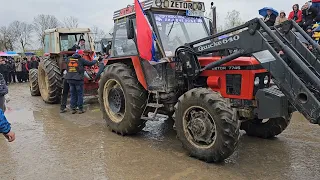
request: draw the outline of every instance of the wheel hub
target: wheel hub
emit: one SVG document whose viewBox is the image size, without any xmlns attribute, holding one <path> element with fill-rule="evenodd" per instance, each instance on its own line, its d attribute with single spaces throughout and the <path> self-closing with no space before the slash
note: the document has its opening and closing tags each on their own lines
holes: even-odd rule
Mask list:
<svg viewBox="0 0 320 180">
<path fill-rule="evenodd" d="M 215 128 L 211 121 L 210 120 L 208 115 L 207 112 L 201 111 L 191 111 L 190 113 L 191 115 L 190 120 L 187 125 L 187 127 L 190 131 L 195 141 L 200 142 L 205 142 L 206 144 L 210 144 L 212 143 L 214 138 L 212 138 L 215 134 Z"/>
<path fill-rule="evenodd" d="M 125 101 L 123 91 L 119 88 L 114 88 L 110 89 L 108 98 L 109 106 L 112 112 L 115 113 L 119 113 L 124 110 L 125 105 Z"/>
</svg>

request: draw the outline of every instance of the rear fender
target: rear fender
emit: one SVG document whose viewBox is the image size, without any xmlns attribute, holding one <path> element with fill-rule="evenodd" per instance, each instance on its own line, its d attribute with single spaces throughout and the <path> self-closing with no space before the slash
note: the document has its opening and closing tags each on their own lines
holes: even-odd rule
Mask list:
<svg viewBox="0 0 320 180">
<path fill-rule="evenodd" d="M 138 80 L 143 87 L 147 90 L 147 85 L 144 72 L 142 66 L 141 62 L 138 56 L 132 56 L 128 57 L 124 57 L 114 58 L 109 58 L 104 60 L 104 66 L 109 65 L 111 64 L 120 62 L 128 65 L 132 65 L 133 66 Z"/>
</svg>

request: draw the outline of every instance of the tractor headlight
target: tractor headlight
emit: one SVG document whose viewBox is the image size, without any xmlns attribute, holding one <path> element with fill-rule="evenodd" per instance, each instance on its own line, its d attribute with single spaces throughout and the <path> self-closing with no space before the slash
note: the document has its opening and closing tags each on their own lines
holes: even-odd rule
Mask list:
<svg viewBox="0 0 320 180">
<path fill-rule="evenodd" d="M 267 85 L 269 81 L 269 76 L 267 74 L 264 79 L 264 84 Z"/>
<path fill-rule="evenodd" d="M 260 78 L 258 77 L 256 77 L 254 81 L 254 85 L 257 86 L 260 84 Z"/>
</svg>

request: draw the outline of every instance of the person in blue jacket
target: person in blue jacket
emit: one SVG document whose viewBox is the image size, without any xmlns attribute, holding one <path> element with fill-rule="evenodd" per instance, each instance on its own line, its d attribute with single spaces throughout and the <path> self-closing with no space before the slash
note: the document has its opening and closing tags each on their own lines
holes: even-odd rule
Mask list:
<svg viewBox="0 0 320 180">
<path fill-rule="evenodd" d="M 13 142 L 15 139 L 15 134 L 11 129 L 11 125 L 8 121 L 5 115 L 4 114 L 5 109 L 6 111 L 5 102 L 5 96 L 8 92 L 8 88 L 4 79 L 3 75 L 0 72 L 0 133 L 1 133 L 7 138 L 9 142 Z"/>
</svg>

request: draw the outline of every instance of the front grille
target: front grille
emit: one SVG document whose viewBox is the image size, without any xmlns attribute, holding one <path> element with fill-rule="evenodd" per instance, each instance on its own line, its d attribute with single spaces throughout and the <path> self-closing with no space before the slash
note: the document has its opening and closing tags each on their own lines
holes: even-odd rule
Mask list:
<svg viewBox="0 0 320 180">
<path fill-rule="evenodd" d="M 240 74 L 227 74 L 226 77 L 226 87 L 227 91 L 226 93 L 230 95 L 240 95 L 241 93 L 241 89 L 242 75 Z"/>
<path fill-rule="evenodd" d="M 268 88 L 270 85 L 270 73 L 266 72 L 267 73 L 259 73 L 255 75 L 255 77 L 254 82 L 257 77 L 259 78 L 259 83 L 258 85 L 254 84 L 254 95 L 256 94 L 259 89 Z M 267 75 L 269 78 L 268 82 L 266 83 L 265 84 L 264 80 Z"/>
</svg>

